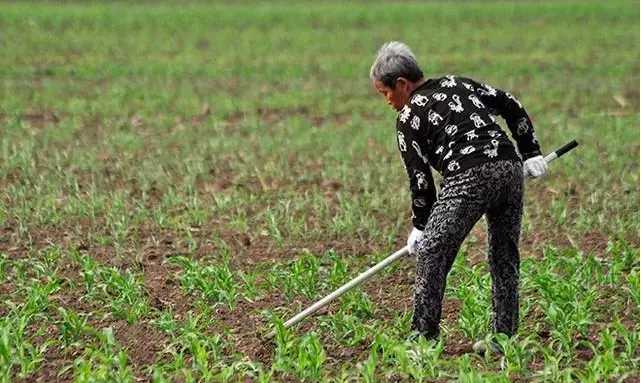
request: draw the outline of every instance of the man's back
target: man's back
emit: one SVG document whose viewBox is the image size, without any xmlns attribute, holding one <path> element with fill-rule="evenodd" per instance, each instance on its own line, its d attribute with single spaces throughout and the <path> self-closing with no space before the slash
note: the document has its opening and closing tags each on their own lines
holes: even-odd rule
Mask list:
<svg viewBox="0 0 641 383">
<path fill-rule="evenodd" d="M 514 105 L 521 109 L 520 103 L 509 94 L 469 79 L 450 75 L 436 79 L 430 79 L 414 90 L 409 101 L 398 115 L 397 126 L 399 141 L 404 139 L 407 150 L 412 150 L 435 169 L 444 175 L 454 174 L 483 163 L 509 159 L 519 159 L 513 145 L 506 134 L 496 122 L 496 115 L 512 117 Z M 517 124 L 517 140 L 531 125 L 524 110 Z"/>
</svg>

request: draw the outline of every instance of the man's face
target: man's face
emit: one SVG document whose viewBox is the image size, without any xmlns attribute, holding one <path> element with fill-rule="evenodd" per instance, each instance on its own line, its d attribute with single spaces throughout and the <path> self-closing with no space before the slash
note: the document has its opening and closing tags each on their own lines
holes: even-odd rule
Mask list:
<svg viewBox="0 0 641 383">
<path fill-rule="evenodd" d="M 394 89 L 390 88 L 382 83 L 381 81 L 375 80 L 374 82 L 374 86 L 378 93 L 380 93 L 386 100 L 388 105 L 392 106 L 395 110 L 400 111 L 404 105 L 408 102 L 410 92 L 408 87 L 409 81 L 403 78 L 399 78 L 396 83 Z"/>
</svg>

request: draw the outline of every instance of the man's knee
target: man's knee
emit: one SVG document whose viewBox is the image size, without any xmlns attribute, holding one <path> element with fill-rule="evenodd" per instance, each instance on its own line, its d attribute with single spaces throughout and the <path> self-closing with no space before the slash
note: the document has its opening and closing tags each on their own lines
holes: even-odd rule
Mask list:
<svg viewBox="0 0 641 383">
<path fill-rule="evenodd" d="M 459 233 L 455 231 L 449 231 L 431 233 L 426 229 L 424 232 L 423 236 L 416 244 L 416 251 L 417 255 L 423 254 L 427 255 L 438 254 L 450 254 L 457 251 L 465 237 L 466 233 Z"/>
</svg>

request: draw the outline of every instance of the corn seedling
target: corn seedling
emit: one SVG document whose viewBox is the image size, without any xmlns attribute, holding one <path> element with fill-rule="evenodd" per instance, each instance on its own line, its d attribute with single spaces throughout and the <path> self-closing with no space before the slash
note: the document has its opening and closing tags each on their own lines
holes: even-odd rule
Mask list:
<svg viewBox="0 0 641 383">
<path fill-rule="evenodd" d="M 362 320 L 357 317 L 344 312 L 339 312 L 335 314 L 321 319 L 320 327 L 326 329 L 326 331 L 341 344 L 352 347 L 361 344 L 367 340 L 371 335 L 372 330 L 371 326 L 365 325 Z"/>
<path fill-rule="evenodd" d="M 297 353 L 297 373 L 303 380 L 316 381 L 320 381 L 322 376 L 322 368 L 326 359 L 326 355 L 322 345 L 318 337 L 314 332 L 306 335 L 299 341 Z"/>
<path fill-rule="evenodd" d="M 87 324 L 87 318 L 83 315 L 77 313 L 70 309 L 66 309 L 63 307 L 58 307 L 58 313 L 61 317 L 58 323 L 59 332 L 63 342 L 67 345 L 69 345 L 82 339 L 83 336 L 87 334 L 92 334 L 96 331 Z"/>
<path fill-rule="evenodd" d="M 204 267 L 197 262 L 183 256 L 180 256 L 171 258 L 171 262 L 177 264 L 183 268 L 180 278 L 181 283 L 189 293 L 197 292 L 205 299 L 212 303 L 225 303 L 229 308 L 233 307 L 238 296 L 237 283 L 236 278 L 230 268 L 229 264 L 225 262 L 221 265 L 209 265 Z"/>
<path fill-rule="evenodd" d="M 112 381 L 125 382 L 134 382 L 131 370 L 128 365 L 128 356 L 120 347 L 116 342 L 111 328 L 105 328 L 98 334 L 97 338 L 98 344 L 94 346 L 89 346 L 83 354 L 75 360 L 73 365 L 68 367 L 73 369 L 74 380 L 77 382 Z M 67 372 L 63 368 L 62 373 Z"/>
<path fill-rule="evenodd" d="M 129 270 L 123 273 L 114 268 L 105 268 L 100 271 L 100 277 L 103 283 L 103 290 L 107 298 L 113 312 L 116 317 L 125 319 L 130 323 L 134 323 L 149 312 L 149 306 L 145 295 L 141 285 L 140 277 L 131 273 Z"/>
</svg>

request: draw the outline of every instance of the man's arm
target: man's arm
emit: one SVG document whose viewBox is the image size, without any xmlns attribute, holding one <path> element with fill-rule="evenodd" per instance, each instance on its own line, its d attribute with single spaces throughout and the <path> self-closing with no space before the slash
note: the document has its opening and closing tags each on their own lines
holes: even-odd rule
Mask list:
<svg viewBox="0 0 641 383">
<path fill-rule="evenodd" d="M 461 78 L 462 81 L 471 84 L 474 88 L 476 93 L 484 104 L 504 118 L 511 133 L 524 160 L 541 155 L 540 147 L 535 135 L 534 128 L 529 116 L 519 101 L 509 93 L 492 87 L 486 84 L 482 84 L 470 79 Z"/>
<path fill-rule="evenodd" d="M 410 189 L 412 201 L 412 222 L 415 228 L 423 230 L 426 224 L 433 205 L 436 200 L 436 192 L 432 175 L 427 156 L 427 152 L 428 148 L 420 144 L 426 142 L 425 134 L 428 122 L 426 118 L 423 122 L 422 115 L 406 106 L 401 113 L 397 122 L 397 135 L 398 147 L 409 178 Z"/>
</svg>

